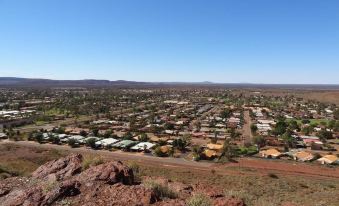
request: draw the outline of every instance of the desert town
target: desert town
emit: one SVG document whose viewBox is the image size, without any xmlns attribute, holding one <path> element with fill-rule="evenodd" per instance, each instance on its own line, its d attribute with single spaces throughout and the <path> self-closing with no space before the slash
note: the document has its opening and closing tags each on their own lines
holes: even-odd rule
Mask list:
<svg viewBox="0 0 339 206">
<path fill-rule="evenodd" d="M 2 142 L 35 142 L 39 144 L 67 146 L 71 148 L 80 148 L 97 151 L 106 150 L 113 153 L 122 151 L 129 154 L 152 156 L 160 158 L 180 158 L 190 161 L 224 163 L 238 158 L 247 157 L 284 161 L 292 163 L 299 162 L 332 166 L 339 165 L 339 111 L 337 105 L 305 99 L 291 95 L 278 96 L 261 94 L 261 91 L 248 91 L 220 89 L 113 89 L 97 89 L 65 88 L 63 89 L 4 89 L 0 91 L 0 137 Z"/>
</svg>

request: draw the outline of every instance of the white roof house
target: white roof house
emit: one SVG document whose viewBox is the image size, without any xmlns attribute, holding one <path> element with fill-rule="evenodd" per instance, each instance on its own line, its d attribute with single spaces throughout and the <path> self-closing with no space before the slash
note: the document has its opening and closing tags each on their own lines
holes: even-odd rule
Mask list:
<svg viewBox="0 0 339 206">
<path fill-rule="evenodd" d="M 66 134 L 59 134 L 57 135 L 59 139 L 63 139 L 69 136 Z"/>
<path fill-rule="evenodd" d="M 165 133 L 168 134 L 174 134 L 174 131 L 172 130 L 165 130 Z"/>
<path fill-rule="evenodd" d="M 79 141 L 85 138 L 84 136 L 78 135 L 74 135 L 67 138 L 69 139 L 73 139 Z"/>
<path fill-rule="evenodd" d="M 7 138 L 7 135 L 4 133 L 0 133 L 0 138 Z"/>
<path fill-rule="evenodd" d="M 67 140 L 73 139 L 77 141 L 78 142 L 83 139 L 86 138 L 80 135 L 74 135 L 72 136 L 71 136 L 61 139 L 61 142 L 65 143 L 69 141 Z"/>
<path fill-rule="evenodd" d="M 112 145 L 115 143 L 119 142 L 119 140 L 112 138 L 105 138 L 107 139 L 103 139 L 99 141 L 98 141 L 95 143 L 97 147 L 98 146 L 104 146 L 104 147 Z"/>
<path fill-rule="evenodd" d="M 325 109 L 325 112 L 329 114 L 332 114 L 333 112 L 333 111 L 329 109 Z"/>
<path fill-rule="evenodd" d="M 86 143 L 89 139 L 95 139 L 96 142 L 97 140 L 98 142 L 99 138 L 94 136 L 91 136 L 87 137 L 83 139 L 82 139 L 78 142 L 82 143 Z"/>
<path fill-rule="evenodd" d="M 233 123 L 232 122 L 236 123 L 240 123 L 241 119 L 240 121 L 240 118 L 232 117 L 228 119 L 227 118 L 227 122 Z"/>
<path fill-rule="evenodd" d="M 258 112 L 254 114 L 256 115 L 254 116 L 259 117 L 264 117 L 264 115 L 260 112 Z"/>
<path fill-rule="evenodd" d="M 0 111 L 0 115 L 15 115 L 19 114 L 19 111 L 17 110 L 3 110 L 5 111 Z"/>
<path fill-rule="evenodd" d="M 319 140 L 319 137 L 313 136 L 309 136 L 301 135 L 300 138 L 305 139 Z"/>
<path fill-rule="evenodd" d="M 275 123 L 275 121 L 273 120 L 258 120 L 258 123 L 263 124 L 270 124 L 274 125 Z"/>
<path fill-rule="evenodd" d="M 221 128 L 226 127 L 226 125 L 218 123 L 218 124 L 215 125 L 215 127 Z"/>
<path fill-rule="evenodd" d="M 155 144 L 147 142 L 141 142 L 136 145 L 130 148 L 132 150 L 141 150 L 148 149 L 146 150 L 152 149 L 155 145 Z"/>
<path fill-rule="evenodd" d="M 259 131 L 267 131 L 272 130 L 270 125 L 268 124 L 257 124 L 257 127 Z"/>
</svg>

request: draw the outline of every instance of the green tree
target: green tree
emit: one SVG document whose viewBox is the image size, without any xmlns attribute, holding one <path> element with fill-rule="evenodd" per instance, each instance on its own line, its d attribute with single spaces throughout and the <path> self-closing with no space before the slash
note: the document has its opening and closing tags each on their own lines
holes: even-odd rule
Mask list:
<svg viewBox="0 0 339 206">
<path fill-rule="evenodd" d="M 293 120 L 289 122 L 289 127 L 288 125 L 289 129 L 291 129 L 293 132 L 295 130 L 300 131 L 300 128 L 297 122 L 298 121 Z"/>
<path fill-rule="evenodd" d="M 168 145 L 167 144 L 167 142 L 165 140 L 161 139 L 160 138 L 157 144 L 160 146 Z"/>
<path fill-rule="evenodd" d="M 173 130 L 174 129 L 174 125 L 169 123 L 165 123 L 164 128 L 167 130 Z"/>
<path fill-rule="evenodd" d="M 109 138 L 113 133 L 111 129 L 107 129 L 109 130 L 106 130 L 104 134 L 104 138 Z"/>
<path fill-rule="evenodd" d="M 256 134 L 256 133 L 258 129 L 258 128 L 255 124 L 251 124 L 250 128 L 252 133 L 252 134 Z"/>
<path fill-rule="evenodd" d="M 333 129 L 334 129 L 335 132 L 339 132 L 339 120 L 337 120 L 335 124 Z"/>
<path fill-rule="evenodd" d="M 176 148 L 181 151 L 185 151 L 187 146 L 189 146 L 191 142 L 191 138 L 190 135 L 185 135 L 182 137 L 178 138 L 173 141 L 173 147 Z"/>
<path fill-rule="evenodd" d="M 234 140 L 240 137 L 241 135 L 241 133 L 237 132 L 233 127 L 231 130 L 230 136 L 232 140 Z"/>
<path fill-rule="evenodd" d="M 148 134 L 142 133 L 139 138 L 139 141 L 144 142 L 145 142 L 149 141 L 149 137 L 146 135 Z"/>
<path fill-rule="evenodd" d="M 255 136 L 253 139 L 253 143 L 257 145 L 259 148 L 265 145 L 265 141 L 264 137 L 260 136 Z"/>
<path fill-rule="evenodd" d="M 193 146 L 192 149 L 193 158 L 195 161 L 199 161 L 201 158 L 201 156 L 203 152 L 203 148 L 201 146 L 197 145 Z"/>
<path fill-rule="evenodd" d="M 230 117 L 232 113 L 232 111 L 230 109 L 226 108 L 222 111 L 221 110 L 220 117 L 224 119 L 225 119 Z"/>
<path fill-rule="evenodd" d="M 73 148 L 76 147 L 77 141 L 76 140 L 72 138 L 73 139 L 69 139 L 68 141 L 68 145 Z"/>
<path fill-rule="evenodd" d="M 53 135 L 49 138 L 49 139 L 52 144 L 59 144 L 60 142 L 60 140 L 57 136 Z"/>
<path fill-rule="evenodd" d="M 330 131 L 324 130 L 322 130 L 318 132 L 317 135 L 322 141 L 326 141 L 326 140 L 334 138 L 333 137 L 333 133 Z"/>
<path fill-rule="evenodd" d="M 37 132 L 34 136 L 35 141 L 36 141 L 41 144 L 43 141 L 43 134 L 41 132 Z"/>
<path fill-rule="evenodd" d="M 80 133 L 80 135 L 86 137 L 88 134 L 85 130 L 81 130 Z"/>
<path fill-rule="evenodd" d="M 282 138 L 284 142 L 285 150 L 286 152 L 290 150 L 288 149 L 294 146 L 294 139 L 293 139 L 291 130 L 288 129 L 282 136 Z"/>
<path fill-rule="evenodd" d="M 302 133 L 304 133 L 306 135 L 310 135 L 313 131 L 313 127 L 311 126 L 307 126 L 302 129 Z"/>
<path fill-rule="evenodd" d="M 211 139 L 211 143 L 213 144 L 216 144 L 218 139 L 217 140 L 218 134 L 218 133 L 215 129 L 214 133 L 214 137 Z"/>
<path fill-rule="evenodd" d="M 97 137 L 99 133 L 99 129 L 97 128 L 93 128 L 92 131 L 93 135 Z"/>
<path fill-rule="evenodd" d="M 301 124 L 309 124 L 310 122 L 311 121 L 307 119 L 303 119 L 301 122 L 303 123 Z"/>
<path fill-rule="evenodd" d="M 222 158 L 226 158 L 228 160 L 233 160 L 231 159 L 237 156 L 235 155 L 237 155 L 235 146 L 232 144 L 231 139 L 226 139 L 224 142 L 222 150 L 222 153 L 219 158 L 219 162 Z"/>
<path fill-rule="evenodd" d="M 124 134 L 123 139 L 126 140 L 132 140 L 133 136 L 131 132 L 128 132 Z"/>
<path fill-rule="evenodd" d="M 339 120 L 339 109 L 338 109 L 336 110 L 335 110 L 333 114 L 335 119 L 338 120 Z"/>
<path fill-rule="evenodd" d="M 334 129 L 335 127 L 336 121 L 335 120 L 331 120 L 329 121 L 327 126 L 329 127 L 327 128 Z"/>
<path fill-rule="evenodd" d="M 276 125 L 273 131 L 273 133 L 277 136 L 281 135 L 285 133 L 288 125 L 287 124 L 287 123 L 283 121 L 279 121 Z"/>
<path fill-rule="evenodd" d="M 96 143 L 95 145 L 96 139 L 95 138 L 91 138 L 87 140 L 85 144 L 87 144 L 85 145 L 94 149 L 96 148 Z"/>
</svg>

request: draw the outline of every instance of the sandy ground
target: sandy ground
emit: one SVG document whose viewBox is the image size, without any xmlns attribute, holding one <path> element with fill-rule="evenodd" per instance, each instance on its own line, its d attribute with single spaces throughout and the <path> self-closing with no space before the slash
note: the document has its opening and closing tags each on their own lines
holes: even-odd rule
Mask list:
<svg viewBox="0 0 339 206">
<path fill-rule="evenodd" d="M 243 126 L 243 132 L 242 132 L 244 139 L 250 142 L 251 142 L 253 135 L 252 137 L 252 133 L 250 127 L 252 123 L 252 121 L 250 117 L 249 112 L 247 109 L 245 112 L 244 110 L 244 116 L 245 124 Z"/>
</svg>

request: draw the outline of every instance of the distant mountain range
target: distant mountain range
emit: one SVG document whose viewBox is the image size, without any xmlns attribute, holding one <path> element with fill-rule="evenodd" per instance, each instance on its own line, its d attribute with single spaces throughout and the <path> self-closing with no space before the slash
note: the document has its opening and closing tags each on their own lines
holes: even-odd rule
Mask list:
<svg viewBox="0 0 339 206">
<path fill-rule="evenodd" d="M 90 79 L 78 80 L 63 80 L 41 79 L 29 78 L 7 77 L 0 77 L 0 86 L 12 86 L 21 87 L 19 86 L 26 87 L 37 87 L 41 86 L 56 87 L 78 86 L 82 87 L 93 86 L 112 86 L 137 85 L 144 84 L 146 83 L 130 81 L 119 80 L 115 81 L 103 80 Z"/>
<path fill-rule="evenodd" d="M 274 88 L 297 89 L 318 89 L 335 90 L 339 90 L 339 85 L 331 84 L 326 85 L 324 84 L 271 84 L 262 84 L 240 83 L 215 83 L 207 81 L 201 82 L 141 82 L 121 80 L 112 81 L 108 80 L 87 79 L 81 80 L 54 80 L 50 79 L 30 78 L 8 77 L 0 77 L 0 87 L 66 87 L 107 87 L 130 88 L 135 88 L 142 87 L 140 88 L 163 87 L 208 87 L 231 88 Z"/>
<path fill-rule="evenodd" d="M 50 79 L 30 78 L 8 77 L 0 77 L 0 86 L 4 86 L 8 87 L 10 86 L 21 87 L 19 86 L 26 87 L 33 87 L 46 86 L 55 87 L 53 86 L 60 87 L 74 86 L 87 87 L 93 87 L 93 86 L 97 87 L 104 86 L 102 87 L 119 86 L 152 86 L 175 85 L 207 85 L 207 84 L 211 85 L 216 84 L 211 82 L 177 82 L 141 82 L 121 80 L 112 81 L 108 80 L 87 79 L 81 80 L 54 80 Z"/>
</svg>

